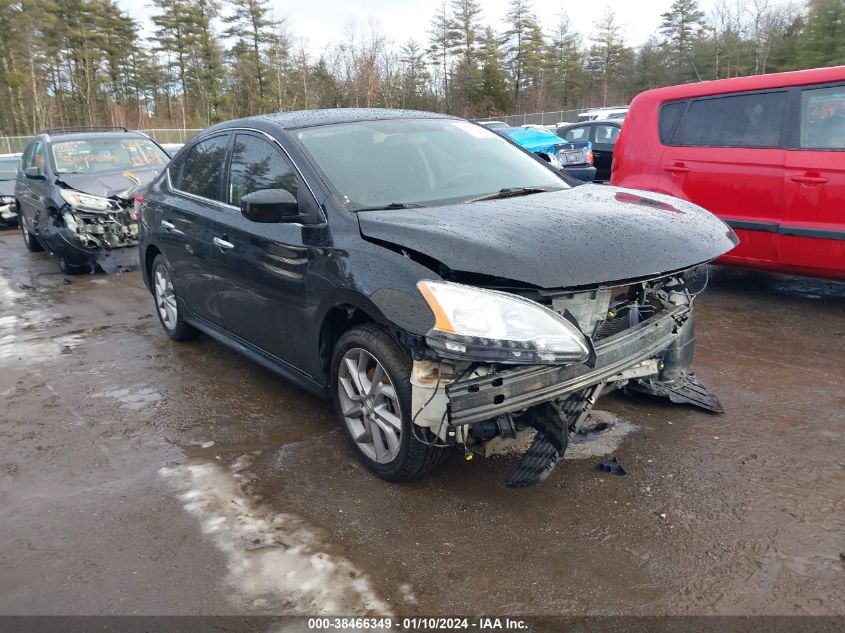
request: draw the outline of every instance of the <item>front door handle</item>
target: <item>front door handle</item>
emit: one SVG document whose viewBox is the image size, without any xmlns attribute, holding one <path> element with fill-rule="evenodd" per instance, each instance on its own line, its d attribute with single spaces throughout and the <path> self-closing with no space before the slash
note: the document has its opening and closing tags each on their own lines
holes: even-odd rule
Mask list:
<svg viewBox="0 0 845 633">
<path fill-rule="evenodd" d="M 218 237 L 213 237 L 213 244 L 218 247 L 222 250 L 229 250 L 234 248 L 234 244 L 227 241 Z"/>
<path fill-rule="evenodd" d="M 824 184 L 829 180 L 825 177 L 819 176 L 814 176 L 807 174 L 804 175 L 800 175 L 792 176 L 791 179 L 794 182 L 806 184 Z"/>
<path fill-rule="evenodd" d="M 676 164 L 667 166 L 663 169 L 672 173 L 678 173 L 676 174 L 686 173 L 690 172 L 690 168 L 682 163 L 678 163 Z"/>
<path fill-rule="evenodd" d="M 167 231 L 171 231 L 175 229 L 176 228 L 174 224 L 168 221 L 164 220 L 162 220 L 160 224 L 161 228 L 165 229 Z"/>
</svg>

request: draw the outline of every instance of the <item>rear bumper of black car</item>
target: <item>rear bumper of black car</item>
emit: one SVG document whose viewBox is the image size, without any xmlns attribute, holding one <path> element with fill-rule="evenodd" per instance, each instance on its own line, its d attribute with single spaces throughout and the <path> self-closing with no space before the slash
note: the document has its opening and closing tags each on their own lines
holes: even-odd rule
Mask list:
<svg viewBox="0 0 845 633">
<path fill-rule="evenodd" d="M 563 170 L 565 174 L 582 181 L 589 182 L 593 182 L 596 175 L 596 168 L 593 166 L 586 165 L 582 166 L 564 166 Z"/>
<path fill-rule="evenodd" d="M 621 372 L 643 361 L 656 356 L 670 345 L 690 313 L 689 306 L 675 306 L 642 322 L 631 328 L 595 343 L 596 362 L 592 368 L 582 364 L 559 366 L 531 366 L 504 370 L 476 378 L 452 383 L 446 387 L 450 421 L 453 426 L 466 425 L 538 405 L 610 379 Z"/>
</svg>

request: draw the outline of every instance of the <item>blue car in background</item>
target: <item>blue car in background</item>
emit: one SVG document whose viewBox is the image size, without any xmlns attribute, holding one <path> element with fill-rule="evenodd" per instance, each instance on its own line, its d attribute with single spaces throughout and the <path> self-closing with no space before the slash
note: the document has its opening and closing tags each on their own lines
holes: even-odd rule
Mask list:
<svg viewBox="0 0 845 633">
<path fill-rule="evenodd" d="M 553 132 L 544 129 L 529 127 L 513 127 L 505 129 L 498 129 L 494 131 L 509 138 L 521 146 L 536 154 L 566 174 L 586 182 L 591 182 L 595 179 L 596 169 L 592 163 L 592 153 L 590 145 L 579 147 L 572 143 L 566 142 Z"/>
</svg>

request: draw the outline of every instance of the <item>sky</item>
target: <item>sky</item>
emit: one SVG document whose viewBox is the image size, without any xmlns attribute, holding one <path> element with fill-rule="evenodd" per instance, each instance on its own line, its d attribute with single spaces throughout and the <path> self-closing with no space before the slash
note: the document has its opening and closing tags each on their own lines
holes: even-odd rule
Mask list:
<svg viewBox="0 0 845 633">
<path fill-rule="evenodd" d="M 301 39 L 313 56 L 343 39 L 344 30 L 354 21 L 361 28 L 366 27 L 371 16 L 377 20 L 383 33 L 397 44 L 401 44 L 412 38 L 422 44 L 427 42 L 431 18 L 442 0 L 316 0 L 292 2 L 288 0 L 270 0 L 276 19 L 286 19 L 289 29 L 297 41 Z M 594 23 L 609 7 L 613 7 L 619 23 L 623 25 L 628 45 L 639 46 L 657 32 L 661 21 L 660 16 L 672 5 L 672 0 L 580 0 L 576 1 L 554 0 L 533 0 L 535 11 L 546 31 L 551 31 L 557 22 L 557 14 L 565 10 L 574 29 L 587 37 L 593 29 Z M 480 0 L 483 8 L 482 23 L 501 31 L 509 0 Z M 117 4 L 149 29 L 149 17 L 153 9 L 146 0 L 117 0 Z M 705 11 L 712 5 L 713 0 L 701 0 L 700 5 Z"/>
</svg>

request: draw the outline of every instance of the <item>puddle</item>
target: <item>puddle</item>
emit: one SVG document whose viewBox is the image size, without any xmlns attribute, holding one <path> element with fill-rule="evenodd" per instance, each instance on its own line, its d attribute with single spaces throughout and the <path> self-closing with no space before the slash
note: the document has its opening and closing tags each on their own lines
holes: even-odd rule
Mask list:
<svg viewBox="0 0 845 633">
<path fill-rule="evenodd" d="M 218 455 L 231 454 L 239 454 L 265 450 L 275 450 L 286 444 L 290 443 L 289 439 L 282 437 L 277 438 L 271 438 L 264 441 L 252 442 L 218 443 L 211 441 L 198 444 L 178 445 L 187 457 L 210 457 Z"/>
<path fill-rule="evenodd" d="M 10 361 L 24 360 L 29 363 L 45 362 L 64 354 L 71 353 L 85 341 L 82 336 L 74 334 L 52 338 L 38 339 L 27 339 L 18 334 L 19 320 L 14 316 L 0 318 L 0 366 L 8 366 Z"/>
<path fill-rule="evenodd" d="M 153 389 L 148 387 L 135 390 L 129 389 L 116 389 L 99 394 L 95 394 L 95 397 L 109 397 L 118 400 L 121 404 L 121 406 L 136 411 L 153 406 L 162 399 L 161 394 Z"/>
<path fill-rule="evenodd" d="M 188 464 L 161 468 L 159 474 L 179 491 L 178 497 L 186 511 L 200 522 L 202 533 L 227 557 L 228 569 L 227 581 L 251 607 L 270 613 L 338 615 L 390 614 L 390 606 L 375 593 L 368 578 L 345 558 L 327 553 L 327 548 L 313 528 L 297 516 L 272 510 L 244 492 L 256 477 L 251 471 L 252 457 L 242 456 L 228 467 L 215 463 Z"/>
</svg>

